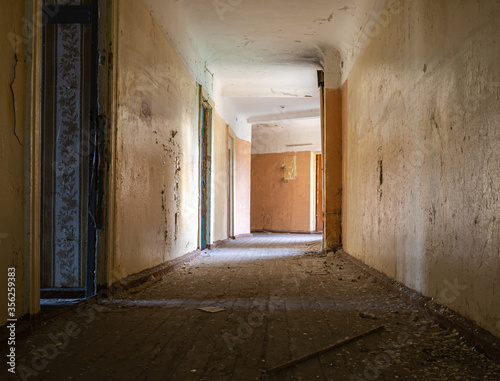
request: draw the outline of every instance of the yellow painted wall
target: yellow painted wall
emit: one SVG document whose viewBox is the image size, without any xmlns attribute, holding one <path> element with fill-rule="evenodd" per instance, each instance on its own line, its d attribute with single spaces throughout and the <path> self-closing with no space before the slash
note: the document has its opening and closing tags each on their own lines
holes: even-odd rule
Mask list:
<svg viewBox="0 0 500 381">
<path fill-rule="evenodd" d="M 29 285 L 28 277 L 22 274 L 26 269 L 24 260 L 25 246 L 25 221 L 24 217 L 25 179 L 25 151 L 26 147 L 25 136 L 26 85 L 27 73 L 26 53 L 27 45 L 22 31 L 26 9 L 24 1 L 12 0 L 7 0 L 2 3 L 4 17 L 0 25 L 0 88 L 0 168 L 0 290 L 0 326 L 6 323 L 7 317 L 7 268 L 16 267 L 16 316 L 19 317 L 28 312 L 27 304 L 28 296 L 24 294 Z"/>
<path fill-rule="evenodd" d="M 422 0 L 388 2 L 393 6 L 384 12 L 368 43 L 349 75 L 348 105 L 344 112 L 347 123 L 344 196 L 344 246 L 346 251 L 412 288 L 434 298 L 500 336 L 500 199 L 500 38 L 500 3 L 496 1 L 444 1 Z"/>
<path fill-rule="evenodd" d="M 118 76 L 117 92 L 118 97 L 117 138 L 117 184 L 115 272 L 120 277 L 130 275 L 193 251 L 198 247 L 198 205 L 199 151 L 198 147 L 199 101 L 197 84 L 183 64 L 142 2 L 141 0 L 119 2 L 118 56 L 116 60 Z"/>
<path fill-rule="evenodd" d="M 117 164 L 116 237 L 113 277 L 119 278 L 142 271 L 196 250 L 198 246 L 199 168 L 199 97 L 197 84 L 141 1 L 119 2 L 118 56 L 116 60 L 118 79 L 117 89 L 118 103 L 116 160 Z M 227 126 L 214 109 L 212 123 L 212 216 L 211 243 L 227 239 Z M 235 234 L 249 233 L 250 153 L 250 143 L 236 138 L 235 186 L 240 188 L 235 193 Z"/>
</svg>

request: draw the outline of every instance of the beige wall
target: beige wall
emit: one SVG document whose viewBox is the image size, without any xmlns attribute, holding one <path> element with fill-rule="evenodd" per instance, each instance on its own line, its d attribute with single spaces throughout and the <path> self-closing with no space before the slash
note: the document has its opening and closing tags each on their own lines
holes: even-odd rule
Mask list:
<svg viewBox="0 0 500 381">
<path fill-rule="evenodd" d="M 24 1 L 8 0 L 2 3 L 4 16 L 0 25 L 0 52 L 0 89 L 0 116 L 0 190 L 0 290 L 0 322 L 0 326 L 6 323 L 7 317 L 7 268 L 16 267 L 16 313 L 18 318 L 28 312 L 27 303 L 29 298 L 25 294 L 29 287 L 28 276 L 22 273 L 27 270 L 24 259 L 25 247 L 24 199 L 25 195 L 25 126 L 26 121 L 25 114 L 27 98 L 26 93 L 27 67 L 26 58 L 27 46 L 23 39 L 22 28 L 26 10 Z M 15 57 L 17 53 L 17 63 Z"/>
<path fill-rule="evenodd" d="M 198 86 L 141 1 L 120 2 L 119 8 L 118 71 L 117 174 L 116 239 L 114 265 L 118 277 L 130 275 L 198 249 L 199 165 L 199 101 Z M 211 243 L 226 239 L 227 235 L 227 126 L 214 109 L 212 124 L 212 149 Z M 236 138 L 235 149 L 235 235 L 249 233 L 250 143 Z"/>
<path fill-rule="evenodd" d="M 287 153 L 252 154 L 251 187 L 251 230 L 286 231 L 311 231 L 311 190 L 311 152 L 285 152 Z M 283 181 L 283 171 L 281 167 L 285 164 L 285 157 L 290 157 L 296 155 L 296 180 Z"/>
<path fill-rule="evenodd" d="M 117 212 L 116 221 L 115 274 L 121 277 L 146 269 L 193 251 L 198 247 L 198 122 L 198 92 L 197 85 L 141 1 L 126 1 L 119 3 L 118 74 L 117 161 Z"/>
<path fill-rule="evenodd" d="M 344 243 L 346 251 L 387 274 L 459 312 L 495 334 L 500 336 L 500 249 L 500 183 L 498 175 L 500 166 L 500 41 L 500 3 L 496 1 L 404 1 L 402 10 L 385 14 L 380 27 L 360 56 L 349 75 L 348 105 L 344 116 L 347 120 L 346 164 L 348 171 L 345 175 L 344 196 L 348 209 L 344 211 Z"/>
</svg>

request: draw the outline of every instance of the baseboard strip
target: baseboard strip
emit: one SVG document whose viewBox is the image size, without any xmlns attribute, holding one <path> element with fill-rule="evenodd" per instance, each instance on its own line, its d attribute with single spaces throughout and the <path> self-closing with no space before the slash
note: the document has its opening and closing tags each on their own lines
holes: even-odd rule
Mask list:
<svg viewBox="0 0 500 381">
<path fill-rule="evenodd" d="M 488 331 L 480 327 L 473 321 L 465 317 L 432 299 L 414 290 L 378 271 L 370 267 L 361 261 L 351 256 L 343 250 L 336 251 L 343 260 L 350 263 L 372 278 L 381 286 L 416 308 L 421 312 L 447 329 L 454 329 L 467 341 L 477 349 L 481 351 L 496 361 L 500 363 L 500 339 Z"/>
</svg>

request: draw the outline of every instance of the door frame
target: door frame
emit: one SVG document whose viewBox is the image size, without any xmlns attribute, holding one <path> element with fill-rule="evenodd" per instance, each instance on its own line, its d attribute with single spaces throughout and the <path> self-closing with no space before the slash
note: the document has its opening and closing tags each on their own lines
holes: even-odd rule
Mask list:
<svg viewBox="0 0 500 381">
<path fill-rule="evenodd" d="M 227 170 L 228 178 L 227 182 L 228 190 L 228 200 L 227 235 L 229 237 L 234 237 L 234 197 L 235 159 L 235 137 L 228 133 L 227 136 L 227 155 L 228 153 L 227 162 Z"/>
<path fill-rule="evenodd" d="M 315 200 L 314 205 L 314 221 L 315 231 L 323 231 L 324 222 L 323 201 L 323 185 L 324 181 L 323 172 L 323 156 L 321 152 L 314 152 L 314 174 L 315 172 L 314 181 L 315 182 L 314 189 L 314 196 Z M 318 229 L 318 219 L 321 219 L 322 225 L 321 230 Z M 320 214 L 318 214 L 318 204 L 321 203 L 321 207 Z M 317 165 L 321 162 L 321 166 Z M 320 182 L 320 178 L 321 180 L 321 185 Z M 318 196 L 321 195 L 321 197 Z"/>
<path fill-rule="evenodd" d="M 43 237 L 44 241 L 51 241 L 49 247 L 42 245 L 41 255 L 42 283 L 50 290 L 45 297 L 52 298 L 89 297 L 95 294 L 95 264 L 98 223 L 98 218 L 96 214 L 98 197 L 98 167 L 100 155 L 99 148 L 101 144 L 98 131 L 98 73 L 99 69 L 98 56 L 99 4 L 98 0 L 86 0 L 85 5 L 49 6 L 43 9 L 44 13 L 42 32 L 47 46 L 51 46 L 47 52 L 43 52 L 42 64 L 43 68 L 42 79 L 42 136 L 42 176 L 46 176 L 47 184 L 42 180 L 42 205 L 46 204 L 48 208 L 47 213 L 42 208 L 43 222 L 42 229 L 46 226 L 50 226 L 50 237 Z M 55 276 L 53 265 L 57 258 L 53 247 L 54 233 L 53 221 L 57 217 L 50 212 L 59 199 L 52 194 L 55 189 L 54 166 L 51 161 L 55 152 L 61 149 L 55 137 L 59 130 L 55 123 L 60 114 L 57 96 L 54 90 L 55 81 L 58 76 L 54 71 L 63 70 L 57 63 L 57 51 L 59 47 L 59 27 L 74 25 L 81 29 L 82 47 L 74 54 L 79 54 L 82 60 L 79 79 L 81 87 L 81 98 L 75 104 L 81 113 L 74 132 L 80 134 L 80 147 L 78 152 L 74 151 L 72 155 L 79 155 L 77 160 L 80 172 L 75 187 L 83 197 L 79 197 L 78 208 L 79 221 L 78 226 L 78 244 L 72 251 L 77 257 L 79 271 L 77 284 L 71 289 L 54 286 Z M 43 58 L 49 60 L 43 65 Z M 42 230 L 42 236 L 47 233 Z"/>
<path fill-rule="evenodd" d="M 199 142 L 198 146 L 199 150 L 199 192 L 198 247 L 202 250 L 211 245 L 212 199 L 212 167 L 211 162 L 213 155 L 212 133 L 213 129 L 213 106 L 208 95 L 201 85 L 199 85 Z M 206 151 L 204 148 L 203 134 L 206 134 Z M 205 206 L 206 218 L 207 219 L 203 220 L 203 209 Z M 206 172 L 204 166 L 204 155 L 206 152 Z M 205 193 L 203 190 L 204 175 L 206 187 Z M 204 125 L 205 115 L 207 115 L 206 120 L 206 125 Z"/>
<path fill-rule="evenodd" d="M 26 178 L 27 188 L 25 193 L 26 201 L 26 213 L 29 217 L 25 231 L 27 248 L 24 259 L 28 274 L 28 283 L 25 288 L 25 297 L 28 302 L 28 308 L 31 324 L 38 325 L 40 317 L 41 256 L 42 148 L 42 135 L 41 131 L 42 115 L 41 105 L 42 101 L 41 89 L 43 76 L 42 69 L 43 0 L 32 0 L 26 2 L 26 22 L 32 28 L 28 33 L 28 49 L 31 53 L 32 58 L 27 80 L 28 84 L 26 106 L 27 111 L 25 125 L 29 138 L 29 146 L 26 152 L 26 161 L 27 165 Z M 107 157 L 107 175 L 102 185 L 106 190 L 102 199 L 106 204 L 105 219 L 107 228 L 98 235 L 102 238 L 97 244 L 97 262 L 105 266 L 95 273 L 96 292 L 101 288 L 112 286 L 113 278 L 113 259 L 115 251 L 115 219 L 116 201 L 115 197 L 117 180 L 116 173 L 116 126 L 117 104 L 117 72 L 113 57 L 117 57 L 119 29 L 118 17 L 119 3 L 111 0 L 97 0 L 99 10 L 106 9 L 105 24 L 105 31 L 99 31 L 99 39 L 105 39 L 108 50 L 108 96 L 107 103 L 108 117 L 106 143 Z"/>
</svg>

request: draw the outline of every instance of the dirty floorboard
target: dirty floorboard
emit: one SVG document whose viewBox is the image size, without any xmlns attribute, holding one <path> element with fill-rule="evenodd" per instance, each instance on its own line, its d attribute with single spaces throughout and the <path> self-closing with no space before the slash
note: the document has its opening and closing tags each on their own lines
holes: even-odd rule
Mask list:
<svg viewBox="0 0 500 381">
<path fill-rule="evenodd" d="M 319 253 L 321 237 L 316 235 L 258 234 L 253 237 L 234 241 L 208 252 L 178 270 L 102 302 L 65 314 L 43 324 L 41 329 L 28 338 L 17 343 L 18 369 L 30 380 L 336 380 L 500 380 L 500 368 L 497 364 L 465 343 L 456 332 L 444 330 L 333 254 L 325 256 Z M 385 329 L 270 375 L 264 371 L 381 326 Z M 217 312 L 206 312 L 198 308 L 217 307 L 224 310 Z M 2 378 L 6 373 L 1 362 Z"/>
</svg>

